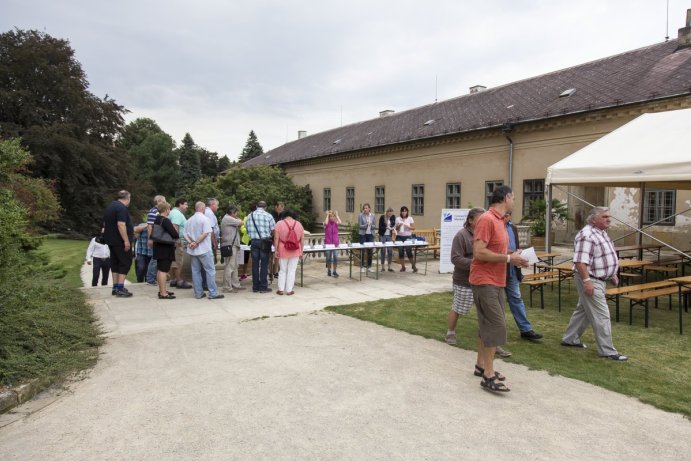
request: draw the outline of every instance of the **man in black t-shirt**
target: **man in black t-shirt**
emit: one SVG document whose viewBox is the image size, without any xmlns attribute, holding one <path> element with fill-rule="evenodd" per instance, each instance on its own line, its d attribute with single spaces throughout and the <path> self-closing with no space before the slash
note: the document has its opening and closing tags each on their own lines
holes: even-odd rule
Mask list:
<svg viewBox="0 0 691 461">
<path fill-rule="evenodd" d="M 104 227 L 104 239 L 110 250 L 111 258 L 111 268 L 113 275 L 113 287 L 112 294 L 119 297 L 129 297 L 133 295 L 124 287 L 124 283 L 126 276 L 130 269 L 132 262 L 132 253 L 131 244 L 134 240 L 134 231 L 132 222 L 127 208 L 130 203 L 131 197 L 129 191 L 121 190 L 117 195 L 115 200 L 106 208 L 103 219 Z"/>
</svg>

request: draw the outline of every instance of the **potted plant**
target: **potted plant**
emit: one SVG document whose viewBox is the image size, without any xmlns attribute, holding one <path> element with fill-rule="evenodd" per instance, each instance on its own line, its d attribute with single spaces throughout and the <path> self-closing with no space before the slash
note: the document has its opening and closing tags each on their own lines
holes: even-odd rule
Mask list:
<svg viewBox="0 0 691 461">
<path fill-rule="evenodd" d="M 532 221 L 530 225 L 531 233 L 531 245 L 536 248 L 545 248 L 546 222 L 546 210 L 547 202 L 543 199 L 539 199 L 532 202 L 530 209 L 532 217 Z M 552 222 L 557 223 L 563 223 L 569 220 L 567 209 L 567 204 L 556 199 L 553 199 L 551 208 Z"/>
</svg>

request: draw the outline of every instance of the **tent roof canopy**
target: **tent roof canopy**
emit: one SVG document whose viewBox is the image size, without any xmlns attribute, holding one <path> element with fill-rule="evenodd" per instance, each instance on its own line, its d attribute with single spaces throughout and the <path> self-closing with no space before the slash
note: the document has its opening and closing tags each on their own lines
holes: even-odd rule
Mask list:
<svg viewBox="0 0 691 461">
<path fill-rule="evenodd" d="M 546 180 L 547 185 L 568 185 L 618 187 L 638 187 L 644 182 L 646 188 L 657 188 L 691 190 L 691 108 L 673 111 L 644 114 L 605 136 L 549 167 Z"/>
</svg>

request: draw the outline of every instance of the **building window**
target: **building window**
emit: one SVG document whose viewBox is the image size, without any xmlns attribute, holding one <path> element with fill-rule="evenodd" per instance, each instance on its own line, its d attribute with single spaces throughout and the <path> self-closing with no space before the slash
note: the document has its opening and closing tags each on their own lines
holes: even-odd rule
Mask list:
<svg viewBox="0 0 691 461">
<path fill-rule="evenodd" d="M 422 184 L 412 185 L 412 207 L 411 214 L 416 215 L 424 215 L 424 185 Z"/>
<path fill-rule="evenodd" d="M 331 209 L 331 189 L 329 188 L 324 188 L 323 191 L 323 211 L 325 212 Z"/>
<path fill-rule="evenodd" d="M 375 195 L 374 212 L 376 213 L 383 214 L 385 211 L 385 186 L 375 186 Z"/>
<path fill-rule="evenodd" d="M 493 191 L 497 188 L 503 186 L 503 181 L 488 181 L 484 184 L 486 184 L 485 189 L 485 209 L 488 209 L 490 205 L 490 202 Z"/>
<path fill-rule="evenodd" d="M 643 211 L 644 215 L 643 224 L 649 224 L 658 223 L 658 225 L 669 225 L 673 226 L 675 222 L 674 214 L 676 206 L 675 190 L 645 190 L 644 210 Z"/>
<path fill-rule="evenodd" d="M 353 187 L 347 187 L 346 190 L 346 212 L 350 212 L 351 213 L 355 211 L 354 202 L 355 204 L 355 188 Z"/>
<path fill-rule="evenodd" d="M 461 208 L 461 183 L 447 183 L 446 188 L 446 208 L 456 209 Z"/>
<path fill-rule="evenodd" d="M 532 179 L 523 181 L 523 217 L 534 218 L 534 212 L 532 209 L 532 205 L 535 200 L 544 199 L 544 179 Z"/>
</svg>

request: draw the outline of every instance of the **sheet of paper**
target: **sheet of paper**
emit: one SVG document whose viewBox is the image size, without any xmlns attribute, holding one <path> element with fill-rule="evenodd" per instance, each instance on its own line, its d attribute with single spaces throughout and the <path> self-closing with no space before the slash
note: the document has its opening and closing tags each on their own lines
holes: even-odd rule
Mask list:
<svg viewBox="0 0 691 461">
<path fill-rule="evenodd" d="M 523 249 L 521 251 L 521 256 L 525 259 L 527 259 L 529 264 L 535 264 L 539 262 L 539 260 L 536 254 L 534 247 L 529 247 L 531 248 Z"/>
</svg>

